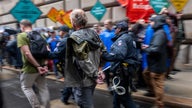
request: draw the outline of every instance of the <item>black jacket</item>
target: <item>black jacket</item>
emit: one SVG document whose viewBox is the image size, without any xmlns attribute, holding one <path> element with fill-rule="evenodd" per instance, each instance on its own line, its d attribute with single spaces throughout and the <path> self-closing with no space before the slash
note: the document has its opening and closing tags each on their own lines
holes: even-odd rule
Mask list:
<svg viewBox="0 0 192 108">
<path fill-rule="evenodd" d="M 163 29 L 163 25 L 165 24 L 165 21 L 163 16 L 157 16 L 157 18 L 156 16 L 154 20 L 155 22 L 155 26 L 154 24 L 153 28 L 155 31 L 155 32 L 152 39 L 150 44 L 149 47 L 144 50 L 145 51 L 147 52 L 147 56 L 148 66 L 149 71 L 157 73 L 162 73 L 166 72 L 166 67 L 167 51 L 166 52 L 167 44 L 167 40 L 166 35 Z"/>
<path fill-rule="evenodd" d="M 135 65 L 138 61 L 137 60 L 137 53 L 135 41 L 133 39 L 130 35 L 129 36 L 127 31 L 122 31 L 124 32 L 121 32 L 112 39 L 114 42 L 111 47 L 110 53 L 105 52 L 102 56 L 103 59 L 108 61 L 117 62 L 125 62 L 129 64 Z"/>
</svg>

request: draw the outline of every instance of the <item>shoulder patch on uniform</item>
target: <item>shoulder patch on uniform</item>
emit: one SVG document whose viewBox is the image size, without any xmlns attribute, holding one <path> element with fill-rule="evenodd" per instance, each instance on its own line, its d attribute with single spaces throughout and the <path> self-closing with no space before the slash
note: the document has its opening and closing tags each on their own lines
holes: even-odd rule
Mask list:
<svg viewBox="0 0 192 108">
<path fill-rule="evenodd" d="M 122 40 L 119 40 L 118 42 L 118 46 L 121 46 L 122 44 Z"/>
</svg>

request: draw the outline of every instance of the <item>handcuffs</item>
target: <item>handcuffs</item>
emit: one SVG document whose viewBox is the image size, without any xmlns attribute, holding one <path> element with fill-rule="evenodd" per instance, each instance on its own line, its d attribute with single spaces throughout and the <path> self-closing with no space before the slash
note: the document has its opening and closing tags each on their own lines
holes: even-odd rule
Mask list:
<svg viewBox="0 0 192 108">
<path fill-rule="evenodd" d="M 120 77 L 116 76 L 113 78 L 113 83 L 112 81 L 113 87 L 112 85 L 111 90 L 115 91 L 118 95 L 124 95 L 126 93 L 126 89 L 122 86 L 119 86 L 120 82 Z"/>
</svg>

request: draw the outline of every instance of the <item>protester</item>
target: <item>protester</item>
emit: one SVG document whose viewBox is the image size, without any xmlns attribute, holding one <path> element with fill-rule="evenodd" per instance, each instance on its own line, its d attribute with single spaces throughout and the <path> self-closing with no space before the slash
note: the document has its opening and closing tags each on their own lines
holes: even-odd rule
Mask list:
<svg viewBox="0 0 192 108">
<path fill-rule="evenodd" d="M 47 40 L 47 44 L 48 43 L 51 50 L 53 52 L 56 47 L 56 46 L 59 42 L 60 41 L 60 37 L 56 35 L 56 32 L 54 30 L 50 29 L 49 33 L 50 31 L 50 36 Z M 55 59 L 53 61 L 53 70 L 57 79 L 58 79 L 62 78 L 58 72 L 56 65 L 56 61 L 57 63 L 58 61 L 59 60 Z"/>
<path fill-rule="evenodd" d="M 101 42 L 99 37 L 95 31 L 90 29 L 85 28 L 86 25 L 88 20 L 86 15 L 84 11 L 80 9 L 76 9 L 74 10 L 73 10 L 70 16 L 71 21 L 74 29 L 75 31 L 70 36 L 67 40 L 67 47 L 65 65 L 65 80 L 64 82 L 67 87 L 73 87 L 73 91 L 75 99 L 77 103 L 80 108 L 94 108 L 93 101 L 93 95 L 96 84 L 97 75 L 100 62 L 101 46 Z"/>
<path fill-rule="evenodd" d="M 163 25 L 167 22 L 165 22 L 165 17 L 161 15 L 158 16 L 157 15 L 151 23 L 154 30 L 154 34 L 149 45 L 143 45 L 142 48 L 145 52 L 147 52 L 148 71 L 148 73 L 144 74 L 145 76 L 149 81 L 148 81 L 150 89 L 151 90 L 150 93 L 155 95 L 156 99 L 155 104 L 157 108 L 164 108 L 163 98 L 164 92 L 164 81 L 166 69 L 167 49 L 166 51 L 167 45 L 167 38 L 165 33 L 163 29 Z"/>
<path fill-rule="evenodd" d="M 180 71 L 180 70 L 175 68 L 174 64 L 180 49 L 180 45 L 182 41 L 185 37 L 183 22 L 181 19 L 182 13 L 180 12 L 176 12 L 178 13 L 174 14 L 170 12 L 169 12 L 167 8 L 162 8 L 159 14 L 164 15 L 170 17 L 170 18 L 175 30 L 173 31 L 176 33 L 172 33 L 173 39 L 173 56 L 171 60 L 170 69 L 172 69 L 174 71 Z"/>
<path fill-rule="evenodd" d="M 136 106 L 131 97 L 129 89 L 131 85 L 130 86 L 131 83 L 130 82 L 132 81 L 130 77 L 136 70 L 138 64 L 137 63 L 137 51 L 136 47 L 135 42 L 132 37 L 128 34 L 128 24 L 125 22 L 119 22 L 116 26 L 115 37 L 113 38 L 112 39 L 114 43 L 112 44 L 111 49 L 109 53 L 107 52 L 103 53 L 102 58 L 108 61 L 114 62 L 113 63 L 111 66 L 111 71 L 112 71 L 114 75 L 113 82 L 112 90 L 114 90 L 113 103 L 113 108 L 120 108 L 121 104 L 122 105 L 126 108 L 136 108 Z M 118 91 L 118 88 L 120 88 L 122 89 Z M 122 93 L 119 92 L 122 91 Z"/>
<path fill-rule="evenodd" d="M 144 80 L 145 80 L 145 82 L 149 88 L 149 90 L 148 88 L 149 93 L 146 93 L 145 96 L 154 96 L 154 95 L 150 89 L 151 87 L 152 89 L 150 82 L 150 77 L 147 76 L 150 76 L 150 72 L 148 71 L 148 67 L 147 54 L 146 52 L 142 52 L 142 68 L 143 72 L 142 72 Z M 150 18 L 149 19 L 149 24 L 147 26 L 145 35 L 143 43 L 145 45 L 149 45 L 151 41 L 152 37 L 154 34 L 154 29 L 152 27 L 152 23 L 154 22 L 152 22 L 156 16 L 155 13 L 153 16 L 152 14 Z"/>
<path fill-rule="evenodd" d="M 9 57 L 9 61 L 8 61 L 10 65 L 11 66 L 16 67 L 16 61 L 17 57 L 16 59 L 17 53 L 17 46 L 16 37 L 13 35 L 8 36 L 10 37 L 6 45 L 6 47 Z"/>
<path fill-rule="evenodd" d="M 17 55 L 16 55 L 16 66 L 15 67 L 16 69 L 21 69 L 23 65 L 23 62 L 22 62 L 22 55 L 21 54 L 20 48 L 17 47 L 17 51 L 16 51 L 17 52 Z M 17 28 L 16 31 L 17 31 L 17 34 L 19 33 L 21 33 L 21 30 L 19 26 L 21 25 L 19 23 L 17 23 Z M 16 37 L 16 45 L 17 45 L 17 37 Z M 16 35 L 17 36 L 17 35 Z"/>
<path fill-rule="evenodd" d="M 3 50 L 5 45 L 5 41 L 3 33 L 0 33 L 0 65 L 2 66 L 4 64 L 3 61 Z"/>
<path fill-rule="evenodd" d="M 164 15 L 170 17 L 172 21 L 172 23 L 175 24 L 173 25 L 177 27 L 178 25 L 177 14 L 174 14 L 168 11 L 168 10 L 165 6 L 164 9 L 163 7 L 159 13 L 160 15 Z M 180 16 L 179 13 L 178 16 Z"/>
<path fill-rule="evenodd" d="M 2 67 L 3 63 L 2 58 L 2 45 L 1 47 L 2 43 L 1 42 L 3 42 L 3 35 L 0 33 L 0 72 L 2 72 Z M 2 91 L 1 82 L 0 83 L 0 108 L 3 108 L 3 104 L 4 104 Z"/>
<path fill-rule="evenodd" d="M 99 34 L 103 31 L 102 30 L 99 24 L 95 24 L 94 23 L 93 28 L 98 35 L 101 35 Z"/>
<path fill-rule="evenodd" d="M 21 85 L 21 87 L 28 100 L 33 108 L 40 108 L 41 106 L 40 102 L 32 87 L 34 85 L 38 88 L 42 104 L 45 108 L 50 108 L 49 99 L 50 101 L 49 94 L 49 93 L 46 82 L 45 75 L 48 71 L 47 67 L 45 65 L 45 59 L 35 59 L 31 53 L 30 49 L 29 48 L 29 38 L 27 37 L 28 33 L 32 31 L 32 24 L 30 21 L 26 20 L 22 20 L 20 23 L 20 25 L 22 33 L 19 33 L 17 37 L 17 41 L 18 41 L 17 45 L 20 49 L 22 54 L 23 61 L 23 65 L 20 77 Z"/>
<path fill-rule="evenodd" d="M 135 83 L 131 85 L 134 85 L 131 87 L 132 91 L 136 91 L 134 92 L 138 91 L 135 89 L 138 88 L 145 87 L 145 85 L 142 73 L 142 68 L 141 64 L 142 60 L 141 49 L 141 44 L 142 44 L 145 33 L 146 27 L 145 29 L 145 24 L 142 22 L 138 22 L 130 29 L 129 30 L 129 34 L 132 38 L 133 36 L 133 38 L 136 43 L 137 53 L 138 57 L 138 61 L 140 65 L 137 67 L 137 71 L 138 72 L 134 73 L 133 79 L 134 79 L 133 83 Z M 134 84 L 135 85 L 137 86 L 135 88 Z"/>
<path fill-rule="evenodd" d="M 170 17 L 167 16 L 166 19 L 166 24 L 167 22 L 166 26 L 167 24 L 166 29 L 164 26 L 164 30 L 170 31 L 169 34 L 165 33 L 167 34 L 165 35 L 170 35 L 171 39 L 169 39 L 167 49 L 167 55 L 168 53 L 167 58 L 168 56 L 167 61 L 167 67 L 166 78 L 169 79 L 173 79 L 170 75 L 171 71 L 173 70 L 173 66 L 174 62 L 173 63 L 174 55 L 174 48 L 173 50 L 174 46 L 173 46 L 175 39 L 175 31 L 176 29 L 172 22 L 172 19 L 171 21 Z"/>
<path fill-rule="evenodd" d="M 2 32 L 0 38 L 0 51 L 1 49 L 0 62 L 3 64 L 1 65 L 6 65 L 6 62 L 8 62 L 9 56 L 8 58 L 8 53 L 6 47 L 6 45 L 9 39 L 10 34 L 6 32 Z M 6 61 L 5 63 L 4 60 L 6 60 Z"/>
<path fill-rule="evenodd" d="M 58 61 L 56 63 L 57 68 L 60 73 L 65 77 L 64 69 L 65 67 L 64 68 L 65 64 L 65 59 L 66 47 L 66 43 L 69 36 L 69 31 L 70 29 L 65 25 L 60 27 L 59 28 L 59 33 L 62 40 L 58 44 L 54 51 L 49 53 L 49 58 L 54 59 L 58 59 Z M 67 105 L 68 104 L 69 104 L 68 100 L 70 96 L 72 93 L 72 87 L 64 87 L 62 91 L 61 90 L 62 95 L 61 100 L 63 103 Z"/>
<path fill-rule="evenodd" d="M 167 70 L 169 70 L 170 66 L 170 61 L 169 57 L 172 56 L 169 54 L 173 52 L 170 51 L 172 51 L 171 49 L 173 45 L 172 35 L 171 34 L 169 25 L 166 23 L 163 25 L 163 29 L 166 35 L 167 39 L 167 54 L 171 56 L 166 56 L 168 57 L 166 61 Z M 143 44 L 144 43 L 145 45 L 149 45 L 151 41 L 154 34 L 154 30 L 151 25 L 151 23 L 153 23 L 154 18 L 158 15 L 153 14 L 149 20 L 150 21 L 148 26 L 147 27 L 145 36 Z M 147 68 L 148 66 L 147 58 L 147 54 L 148 53 L 144 52 L 142 54 L 142 63 L 143 73 L 144 75 L 148 73 L 149 73 Z M 144 94 L 147 96 L 152 96 L 154 95 L 148 94 Z M 149 81 L 145 79 L 145 82 Z M 165 18 L 167 17 L 163 15 Z"/>
<path fill-rule="evenodd" d="M 113 27 L 113 23 L 112 20 L 108 19 L 104 21 L 104 25 L 105 29 L 100 35 L 100 38 L 104 44 L 107 49 L 108 53 L 109 52 L 112 44 L 113 43 L 111 39 L 115 36 L 115 31 Z M 109 68 L 108 70 L 105 70 L 104 74 L 105 72 L 105 76 L 106 82 L 108 87 L 110 87 L 110 73 Z M 110 67 L 110 62 L 106 62 L 103 68 L 102 66 L 102 69 L 104 69 L 108 67 L 109 65 Z"/>
<path fill-rule="evenodd" d="M 174 49 L 173 56 L 171 67 L 173 71 L 182 71 L 180 70 L 175 68 L 175 62 L 178 55 L 179 54 L 180 46 L 182 42 L 185 38 L 185 32 L 184 23 L 181 19 L 182 14 L 181 13 L 177 13 L 177 21 L 178 21 L 177 25 L 177 29 L 175 33 L 173 44 L 173 49 L 174 47 L 173 51 Z"/>
</svg>

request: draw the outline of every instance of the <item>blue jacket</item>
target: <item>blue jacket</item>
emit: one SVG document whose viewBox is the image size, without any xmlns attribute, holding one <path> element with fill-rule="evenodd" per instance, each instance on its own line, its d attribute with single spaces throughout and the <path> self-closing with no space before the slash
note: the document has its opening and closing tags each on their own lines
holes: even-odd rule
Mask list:
<svg viewBox="0 0 192 108">
<path fill-rule="evenodd" d="M 48 45 L 49 44 L 51 51 L 52 53 L 57 46 L 57 44 L 60 40 L 60 37 L 59 36 L 55 36 L 56 39 L 55 39 L 53 42 L 51 37 L 50 36 L 47 40 Z"/>
<path fill-rule="evenodd" d="M 146 29 L 146 34 L 145 35 L 144 42 L 143 43 L 147 45 L 149 45 L 152 37 L 154 33 L 154 31 L 151 25 L 149 24 Z M 143 52 L 142 55 L 142 68 L 144 69 L 148 67 L 147 60 L 147 56 L 146 52 Z"/>
<path fill-rule="evenodd" d="M 114 29 L 110 30 L 106 30 L 108 29 L 104 30 L 100 35 L 100 38 L 104 44 L 108 52 L 110 51 L 111 46 L 113 43 L 113 41 L 111 40 L 115 35 L 115 30 Z M 110 62 L 106 62 L 106 63 L 103 68 L 105 68 L 109 66 L 110 66 Z"/>
<path fill-rule="evenodd" d="M 54 53 L 54 49 L 58 46 L 57 45 L 60 40 L 60 37 L 59 36 L 55 36 L 55 38 L 54 42 L 50 36 L 47 40 L 47 44 L 48 43 L 52 53 L 53 51 Z M 55 63 L 59 61 L 56 59 L 53 60 L 54 62 Z"/>
<path fill-rule="evenodd" d="M 51 59 L 59 59 L 59 60 L 64 62 L 65 56 L 66 46 L 67 40 L 69 36 L 69 34 L 66 34 L 62 40 L 60 40 L 62 41 L 58 43 L 58 45 L 54 50 L 54 51 L 49 53 L 48 57 Z"/>
</svg>

